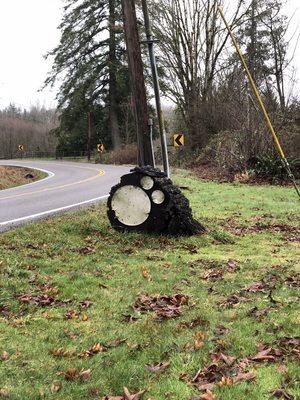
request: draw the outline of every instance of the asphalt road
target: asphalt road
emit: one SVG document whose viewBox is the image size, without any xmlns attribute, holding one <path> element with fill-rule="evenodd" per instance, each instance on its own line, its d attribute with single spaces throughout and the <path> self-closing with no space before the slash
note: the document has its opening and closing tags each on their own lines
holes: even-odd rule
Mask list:
<svg viewBox="0 0 300 400">
<path fill-rule="evenodd" d="M 48 173 L 48 177 L 42 180 L 29 184 L 5 190 L 0 190 L 0 232 L 6 231 L 20 225 L 82 207 L 107 199 L 111 187 L 117 183 L 122 175 L 128 172 L 131 168 L 127 167 L 59 161 L 29 161 L 31 160 L 18 161 L 11 160 L 9 161 L 0 161 L 0 165 L 8 165 L 21 166 L 43 170 Z"/>
</svg>

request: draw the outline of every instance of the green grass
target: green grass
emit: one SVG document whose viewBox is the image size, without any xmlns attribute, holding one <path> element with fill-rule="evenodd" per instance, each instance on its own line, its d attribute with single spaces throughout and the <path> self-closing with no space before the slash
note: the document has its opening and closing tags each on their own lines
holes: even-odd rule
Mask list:
<svg viewBox="0 0 300 400">
<path fill-rule="evenodd" d="M 92 392 L 99 399 L 106 395 L 122 395 L 124 385 L 133 393 L 146 389 L 145 399 L 160 400 L 185 400 L 202 395 L 188 382 L 198 370 L 211 364 L 210 352 L 221 346 L 225 354 L 241 358 L 256 355 L 258 343 L 266 343 L 278 348 L 279 338 L 299 336 L 299 317 L 297 288 L 285 283 L 288 277 L 299 277 L 299 233 L 291 230 L 299 228 L 299 201 L 291 188 L 261 187 L 203 182 L 185 172 L 176 177 L 176 183 L 189 188 L 184 192 L 190 200 L 195 216 L 209 228 L 206 235 L 189 238 L 168 238 L 135 234 L 120 234 L 111 229 L 106 218 L 104 204 L 81 212 L 30 225 L 2 235 L 0 239 L 0 306 L 0 376 L 0 389 L 9 391 L 9 399 L 34 400 L 38 399 L 79 400 L 92 398 Z M 216 399 L 241 400 L 245 399 L 258 400 L 269 399 L 271 391 L 282 386 L 296 399 L 300 398 L 299 379 L 300 367 L 292 353 L 280 362 L 259 364 L 251 367 L 255 374 L 255 380 L 224 387 L 215 386 L 213 390 Z M 131 308 L 141 293 L 170 295 L 181 293 L 189 296 L 189 305 L 182 306 L 182 315 L 178 318 L 156 322 L 153 313 L 141 314 Z M 238 304 L 231 308 L 221 307 L 220 302 L 251 284 L 269 276 L 271 271 L 275 276 L 275 285 L 271 296 L 267 293 L 243 293 L 252 301 Z M 54 296 L 59 300 L 70 300 L 67 304 L 56 303 L 44 308 L 20 302 L 17 296 L 29 292 Z M 78 354 L 88 349 L 95 343 L 105 344 L 119 338 L 126 340 L 123 344 L 89 358 L 79 359 Z M 230 259 L 235 260 L 240 270 L 225 273 L 222 279 L 215 281 L 204 280 L 203 276 L 212 265 L 218 268 L 225 267 Z M 67 381 L 61 373 L 71 368 L 91 370 L 89 380 Z M 243 236 L 234 234 L 242 227 L 254 226 L 258 223 L 276 225 L 276 229 L 262 229 L 258 232 L 247 232 Z M 170 368 L 156 375 L 146 370 L 144 365 L 170 361 Z M 255 307 L 262 309 L 270 306 L 271 310 L 261 318 L 248 313 Z M 202 348 L 194 349 L 195 337 L 200 331 L 205 334 Z M 182 329 L 182 322 L 189 322 L 197 318 L 201 319 L 200 326 Z M 93 306 L 82 310 L 78 304 L 87 299 L 93 302 Z M 134 322 L 122 322 L 123 313 L 138 317 Z M 50 352 L 62 348 L 67 357 L 56 357 Z M 64 319 L 68 311 L 76 311 L 78 319 Z M 216 333 L 219 326 L 229 329 L 221 336 Z M 9 353 L 9 359 L 1 361 L 2 352 Z M 48 293 L 43 289 L 42 284 L 48 284 Z M 278 369 L 283 362 L 287 367 Z"/>
</svg>

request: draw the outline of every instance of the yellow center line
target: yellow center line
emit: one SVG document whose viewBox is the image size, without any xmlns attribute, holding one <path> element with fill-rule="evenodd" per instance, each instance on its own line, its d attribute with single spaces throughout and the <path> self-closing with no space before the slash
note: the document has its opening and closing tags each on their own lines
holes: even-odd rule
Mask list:
<svg viewBox="0 0 300 400">
<path fill-rule="evenodd" d="M 45 192 L 64 188 L 85 183 L 96 179 L 100 176 L 100 177 L 105 175 L 105 171 L 103 170 L 99 170 L 96 175 L 76 182 L 71 183 L 58 186 L 54 186 L 30 192 L 14 195 L 4 197 L 0 197 L 0 201 L 3 200 L 20 197 L 31 195 L 38 193 L 42 193 Z M 76 167 L 79 168 L 87 169 L 95 171 L 95 170 L 91 168 L 81 167 Z"/>
</svg>

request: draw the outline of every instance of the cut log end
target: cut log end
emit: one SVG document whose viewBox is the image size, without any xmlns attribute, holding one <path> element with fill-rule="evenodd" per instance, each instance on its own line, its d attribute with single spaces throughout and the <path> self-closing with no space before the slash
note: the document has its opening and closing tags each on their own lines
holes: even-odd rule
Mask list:
<svg viewBox="0 0 300 400">
<path fill-rule="evenodd" d="M 152 167 L 137 167 L 128 174 L 121 177 L 121 182 L 112 188 L 108 201 L 108 217 L 113 228 L 120 231 L 133 231 L 164 234 L 175 236 L 190 236 L 204 233 L 206 231 L 205 227 L 193 218 L 192 212 L 187 199 L 182 193 L 178 187 L 174 186 L 171 180 L 161 171 Z"/>
</svg>

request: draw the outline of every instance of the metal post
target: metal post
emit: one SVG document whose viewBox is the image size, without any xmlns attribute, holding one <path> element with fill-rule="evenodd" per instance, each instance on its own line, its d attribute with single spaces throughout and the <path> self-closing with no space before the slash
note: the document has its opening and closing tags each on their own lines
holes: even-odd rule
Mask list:
<svg viewBox="0 0 300 400">
<path fill-rule="evenodd" d="M 149 52 L 153 81 L 156 103 L 157 114 L 158 118 L 160 135 L 161 141 L 162 155 L 164 172 L 168 177 L 170 176 L 168 156 L 166 136 L 165 125 L 161 104 L 160 93 L 160 88 L 159 84 L 157 67 L 156 58 L 154 50 L 154 44 L 155 42 L 153 38 L 148 9 L 147 0 L 142 0 L 142 5 L 144 17 L 147 42 L 149 48 Z"/>
<path fill-rule="evenodd" d="M 154 168 L 156 167 L 155 162 L 155 158 L 153 142 L 153 122 L 152 118 L 149 118 L 148 122 L 150 137 L 152 153 L 153 158 L 154 162 L 153 166 Z"/>
</svg>

